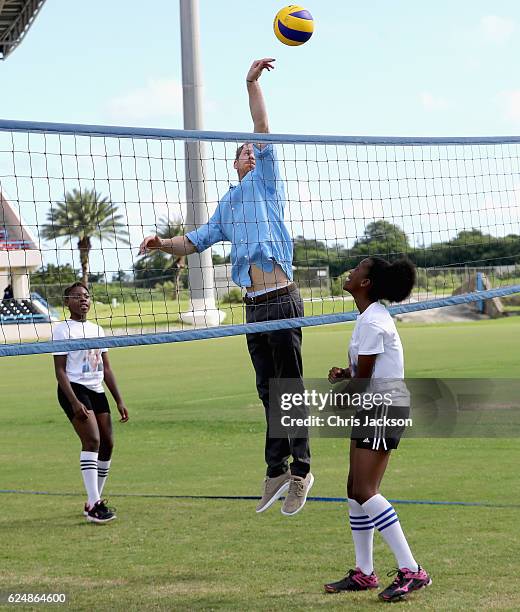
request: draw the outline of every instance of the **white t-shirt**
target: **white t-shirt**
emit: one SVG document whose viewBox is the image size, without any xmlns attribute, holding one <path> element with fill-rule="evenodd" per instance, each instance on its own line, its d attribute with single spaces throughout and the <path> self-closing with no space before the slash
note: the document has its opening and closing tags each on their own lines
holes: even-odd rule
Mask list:
<svg viewBox="0 0 520 612">
<path fill-rule="evenodd" d="M 67 355 L 66 369 L 66 373 L 70 382 L 80 384 L 93 391 L 100 393 L 104 392 L 103 386 L 104 370 L 102 356 L 109 349 L 102 348 L 65 352 L 55 352 L 54 355 Z M 81 322 L 70 320 L 65 320 L 54 327 L 52 334 L 52 340 L 62 340 L 92 338 L 105 336 L 103 328 L 89 321 Z"/>
<path fill-rule="evenodd" d="M 358 316 L 349 346 L 349 359 L 352 375 L 356 375 L 359 355 L 377 355 L 370 385 L 370 393 L 391 393 L 393 406 L 409 406 L 409 393 L 404 382 L 404 361 L 402 344 L 393 319 L 385 307 L 380 302 L 373 302 L 363 313 Z"/>
</svg>

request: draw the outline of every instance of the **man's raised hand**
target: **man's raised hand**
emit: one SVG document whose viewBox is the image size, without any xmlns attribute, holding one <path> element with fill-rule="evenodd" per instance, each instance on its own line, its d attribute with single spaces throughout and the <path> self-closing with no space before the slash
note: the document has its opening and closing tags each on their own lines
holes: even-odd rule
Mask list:
<svg viewBox="0 0 520 612">
<path fill-rule="evenodd" d="M 273 58 L 263 58 L 265 59 L 255 60 L 252 65 L 245 79 L 249 82 L 254 82 L 258 80 L 265 69 L 270 70 L 275 69 L 273 64 L 276 60 Z"/>
</svg>

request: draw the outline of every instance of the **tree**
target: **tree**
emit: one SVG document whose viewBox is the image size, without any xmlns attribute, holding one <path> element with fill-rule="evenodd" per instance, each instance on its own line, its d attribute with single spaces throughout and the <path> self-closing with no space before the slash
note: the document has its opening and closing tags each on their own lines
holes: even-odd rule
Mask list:
<svg viewBox="0 0 520 612">
<path fill-rule="evenodd" d="M 153 287 L 158 283 L 175 280 L 172 274 L 173 270 L 170 266 L 169 256 L 159 250 L 155 250 L 137 260 L 133 267 L 134 273 L 134 281 L 136 286 L 148 288 Z"/>
<path fill-rule="evenodd" d="M 520 235 L 510 234 L 504 237 L 499 237 L 484 233 L 475 227 L 470 230 L 461 230 L 455 238 L 445 242 L 433 243 L 422 251 L 417 259 L 417 264 L 426 267 L 434 267 L 459 265 L 478 266 L 511 265 L 520 261 Z"/>
<path fill-rule="evenodd" d="M 112 277 L 111 281 L 114 283 L 126 283 L 130 282 L 131 279 L 129 274 L 127 274 L 125 270 L 119 270 L 113 274 Z"/>
<path fill-rule="evenodd" d="M 160 281 L 172 281 L 174 284 L 173 297 L 175 299 L 180 291 L 181 275 L 182 270 L 186 267 L 186 256 L 178 256 L 170 255 L 158 250 L 153 250 L 141 257 L 134 266 L 135 279 L 138 281 L 144 281 L 143 285 L 149 287 L 153 287 Z M 184 229 L 181 221 L 177 219 L 172 220 L 165 217 L 161 217 L 158 222 L 156 232 L 159 237 L 165 239 L 183 235 Z"/>
<path fill-rule="evenodd" d="M 217 253 L 212 252 L 212 261 L 213 265 L 220 265 L 230 263 L 230 259 L 229 255 L 225 256 L 225 257 Z"/>
<path fill-rule="evenodd" d="M 99 273 L 95 273 L 89 272 L 88 277 L 89 284 L 98 283 L 104 283 L 105 281 L 105 273 L 103 272 Z"/>
<path fill-rule="evenodd" d="M 74 239 L 78 239 L 77 246 L 79 251 L 82 275 L 81 279 L 84 284 L 88 286 L 89 272 L 89 259 L 93 238 L 111 243 L 117 239 L 129 245 L 128 233 L 116 206 L 106 198 L 102 198 L 94 189 L 80 190 L 74 189 L 65 194 L 64 201 L 56 203 L 47 214 L 47 223 L 43 225 L 41 235 L 46 240 L 56 240 L 64 237 L 66 245 Z"/>
<path fill-rule="evenodd" d="M 364 236 L 355 242 L 351 250 L 351 254 L 361 255 L 378 255 L 391 258 L 394 254 L 400 256 L 410 250 L 407 234 L 398 226 L 384 220 L 378 220 L 370 223 L 366 226 Z"/>
<path fill-rule="evenodd" d="M 293 260 L 296 267 L 306 268 L 313 267 L 328 267 L 330 275 L 333 277 L 339 276 L 345 268 L 345 259 L 347 255 L 345 248 L 340 244 L 335 244 L 328 246 L 325 242 L 314 239 L 309 239 L 302 236 L 297 236 L 293 241 Z"/>
<path fill-rule="evenodd" d="M 50 305 L 57 306 L 63 304 L 63 293 L 65 288 L 78 280 L 78 271 L 73 269 L 70 264 L 60 265 L 48 264 L 39 269 L 35 272 L 30 274 L 31 288 L 34 292 L 40 293 Z"/>
</svg>

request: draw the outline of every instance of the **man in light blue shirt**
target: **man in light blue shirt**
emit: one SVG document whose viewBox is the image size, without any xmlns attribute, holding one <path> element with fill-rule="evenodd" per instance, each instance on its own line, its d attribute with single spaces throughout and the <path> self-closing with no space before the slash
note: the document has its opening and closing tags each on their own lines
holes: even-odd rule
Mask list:
<svg viewBox="0 0 520 612">
<path fill-rule="evenodd" d="M 220 201 L 208 223 L 186 234 L 187 239 L 195 246 L 198 253 L 221 241 L 227 241 L 232 243 L 230 258 L 232 265 L 232 279 L 238 286 L 246 288 L 249 292 L 287 285 L 293 276 L 292 267 L 293 250 L 291 238 L 283 220 L 286 202 L 285 187 L 280 175 L 276 151 L 272 144 L 263 145 L 254 145 L 248 143 L 239 148 L 237 158 L 234 164 L 239 174 L 240 181 L 238 185 L 232 186 Z"/>
<path fill-rule="evenodd" d="M 245 289 L 246 317 L 248 323 L 304 316 L 303 303 L 297 287 L 293 282 L 292 261 L 293 254 L 292 241 L 284 222 L 286 200 L 285 187 L 281 177 L 275 147 L 271 144 L 258 144 L 246 143 L 237 149 L 234 165 L 240 184 L 231 187 L 221 200 L 209 222 L 185 235 L 167 239 L 151 236 L 145 239 L 141 246 L 142 254 L 149 249 L 159 249 L 178 256 L 201 252 L 220 241 L 231 241 L 232 278 L 237 285 Z M 302 334 L 300 328 L 247 334 L 248 348 L 256 374 L 257 389 L 265 409 L 267 424 L 265 451 L 267 470 L 262 497 L 255 511 L 263 512 L 282 496 L 286 496 L 282 509 L 284 515 L 294 515 L 302 509 L 314 480 L 310 470 L 310 454 L 307 431 L 300 430 L 297 437 L 293 435 L 271 435 L 270 423 L 280 423 L 281 411 L 278 395 L 270 398 L 268 382 L 289 379 L 301 381 L 303 374 L 301 351 Z M 250 108 L 255 133 L 269 133 L 266 107 L 258 80 L 264 71 L 274 69 L 273 58 L 254 61 L 246 77 Z M 288 460 L 292 456 L 293 460 L 289 469 Z"/>
</svg>

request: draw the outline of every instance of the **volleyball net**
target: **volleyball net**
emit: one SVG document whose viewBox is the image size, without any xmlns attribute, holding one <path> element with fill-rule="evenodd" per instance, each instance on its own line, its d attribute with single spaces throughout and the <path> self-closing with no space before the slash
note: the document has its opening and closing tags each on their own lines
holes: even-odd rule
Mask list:
<svg viewBox="0 0 520 612">
<path fill-rule="evenodd" d="M 406 255 L 418 266 L 418 282 L 408 301 L 390 308 L 396 314 L 467 303 L 479 314 L 494 300 L 502 297 L 506 312 L 519 306 L 520 278 L 520 138 L 397 138 L 246 134 L 0 121 L 0 299 L 0 356 L 89 348 L 185 341 L 292 327 L 319 325 L 356 319 L 355 304 L 342 288 L 346 273 L 367 255 L 378 255 L 390 260 Z M 157 251 L 141 256 L 138 247 L 146 235 L 157 234 L 166 239 L 204 225 L 232 184 L 239 183 L 234 165 L 237 147 L 246 142 L 271 144 L 276 148 L 281 181 L 285 190 L 284 221 L 292 242 L 292 271 L 305 303 L 305 317 L 246 324 L 242 290 L 232 282 L 233 255 L 230 242 L 220 242 L 202 253 L 180 258 Z M 82 278 L 88 285 L 92 300 L 89 319 L 104 328 L 107 337 L 52 342 L 51 326 L 69 316 L 63 300 L 65 288 Z M 237 211 L 237 235 L 257 236 L 251 216 L 242 219 Z M 255 201 L 243 201 L 242 206 L 255 207 Z"/>
</svg>

